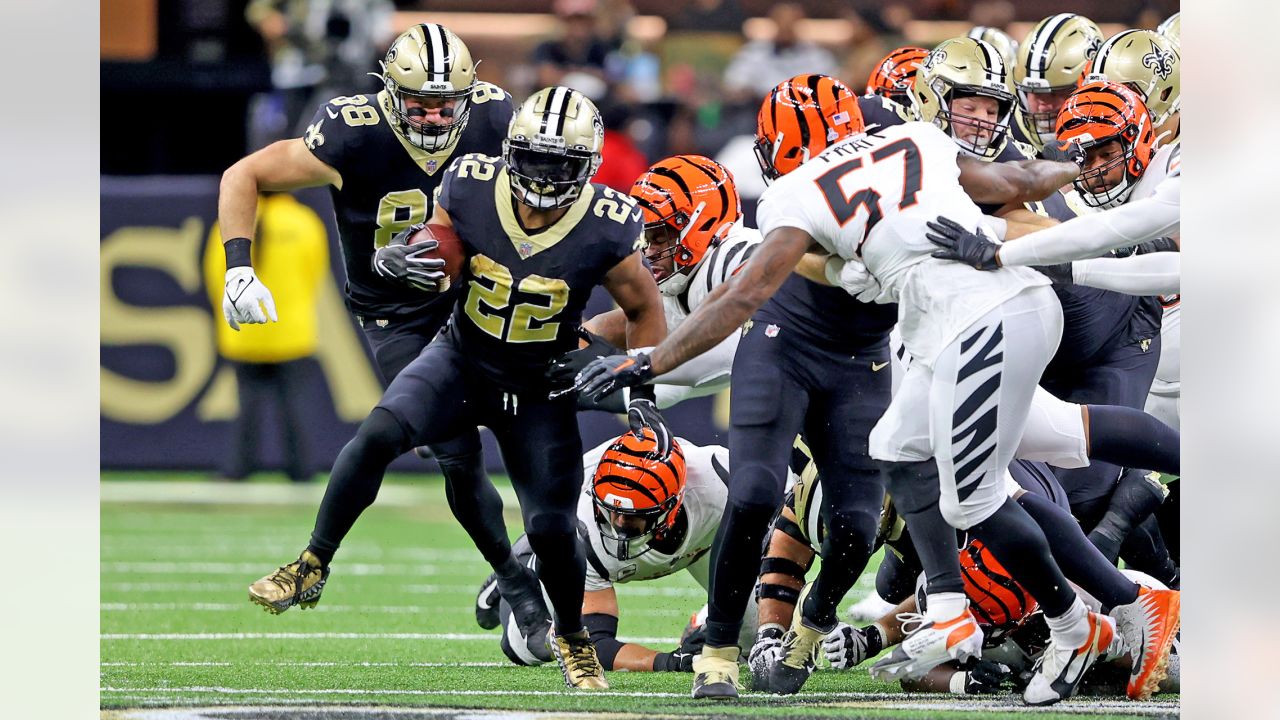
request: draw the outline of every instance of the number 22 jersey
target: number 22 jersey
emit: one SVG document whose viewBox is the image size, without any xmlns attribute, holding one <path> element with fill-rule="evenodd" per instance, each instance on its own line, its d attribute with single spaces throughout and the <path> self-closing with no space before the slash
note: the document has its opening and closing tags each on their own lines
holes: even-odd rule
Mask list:
<svg viewBox="0 0 1280 720">
<path fill-rule="evenodd" d="M 911 122 L 844 139 L 773 183 L 760 198 L 757 214 L 759 228 L 765 236 L 776 227 L 795 227 L 808 233 L 825 251 L 863 264 L 881 285 L 888 300 L 899 302 L 899 325 L 907 351 L 928 367 L 944 347 L 981 316 L 1029 286 L 1048 285 L 1050 280 L 1030 268 L 1005 268 L 992 272 L 979 271 L 963 264 L 930 257 L 938 248 L 928 240 L 926 223 L 943 215 L 974 231 L 983 213 L 959 185 L 958 146 L 932 123 Z"/>
<path fill-rule="evenodd" d="M 449 215 L 468 259 L 464 275 L 466 288 L 455 307 L 449 326 L 451 338 L 486 379 L 509 392 L 545 392 L 551 388 L 544 374 L 553 358 L 578 347 L 577 329 L 590 294 L 612 268 L 643 246 L 642 215 L 632 198 L 602 185 L 587 183 L 579 197 L 553 225 L 534 231 L 525 230 L 519 221 L 505 163 L 494 156 L 470 155 L 457 159 L 447 170 L 437 202 Z"/>
</svg>

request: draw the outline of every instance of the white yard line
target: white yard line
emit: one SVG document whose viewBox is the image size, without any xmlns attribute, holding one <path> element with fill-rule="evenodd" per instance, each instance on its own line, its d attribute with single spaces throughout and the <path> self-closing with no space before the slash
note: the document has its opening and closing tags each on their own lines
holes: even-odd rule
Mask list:
<svg viewBox="0 0 1280 720">
<path fill-rule="evenodd" d="M 100 634 L 100 639 L 108 641 L 196 641 L 247 640 L 299 640 L 322 639 L 391 640 L 495 641 L 501 637 L 498 633 L 330 633 L 108 633 Z M 679 643 L 679 637 L 619 637 L 622 642 L 649 643 Z"/>
</svg>

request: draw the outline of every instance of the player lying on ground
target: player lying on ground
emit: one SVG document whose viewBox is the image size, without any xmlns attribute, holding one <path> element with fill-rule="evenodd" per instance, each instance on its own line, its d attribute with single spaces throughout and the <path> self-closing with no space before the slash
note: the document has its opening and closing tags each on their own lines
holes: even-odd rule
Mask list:
<svg viewBox="0 0 1280 720">
<path fill-rule="evenodd" d="M 1068 511 L 1067 494 L 1046 464 L 1018 460 L 1009 466 L 1008 492 L 1045 532 L 1054 554 L 1075 586 L 1084 588 L 1118 623 L 1133 670 L 1126 692 L 1133 698 L 1146 699 L 1163 676 L 1169 650 L 1179 628 L 1180 593 L 1171 590 L 1149 591 L 1129 580 L 1092 546 Z M 759 677 L 782 656 L 781 634 L 792 625 L 795 605 L 807 571 L 822 546 L 824 493 L 821 478 L 808 468 L 801 475 L 776 521 L 769 541 L 759 586 L 760 629 L 749 658 L 754 677 Z M 885 505 L 877 538 L 887 551 L 875 578 L 878 592 L 895 603 L 910 599 L 921 562 L 891 499 Z M 984 592 L 977 592 L 975 563 L 983 553 L 994 558 L 989 550 L 970 552 L 963 548 L 960 555 L 966 594 L 981 627 L 1001 626 L 1016 603 L 1002 596 L 998 586 L 985 586 Z M 898 636 L 868 630 L 861 635 L 858 663 L 896 643 Z M 945 690 L 963 687 L 947 673 L 931 674 L 932 684 L 911 688 Z M 1035 603 L 1021 602 L 1023 616 Z M 838 631 L 826 640 L 829 646 Z"/>
<path fill-rule="evenodd" d="M 578 344 L 578 320 L 593 288 L 602 284 L 628 316 L 628 345 L 652 346 L 666 334 L 658 291 L 637 250 L 643 242 L 640 211 L 628 197 L 589 182 L 599 166 L 604 131 L 597 109 L 584 95 L 561 86 L 538 91 L 520 106 L 509 128 L 502 158 L 470 154 L 453 162 L 446 174 L 431 222 L 453 227 L 467 255 L 466 292 L 459 298 L 448 326 L 394 381 L 335 462 L 310 544 L 299 559 L 250 586 L 250 598 L 280 611 L 300 602 L 315 605 L 329 573 L 329 561 L 362 512 L 373 502 L 388 464 L 408 449 L 487 426 L 497 439 L 518 497 L 529 543 L 540 556 L 557 558 L 536 569 L 555 618 L 550 647 L 570 688 L 593 689 L 609 687 L 581 617 L 585 559 L 577 541 L 575 512 L 582 475 L 582 450 L 573 397 L 548 398 L 554 384 L 544 376 L 551 361 Z M 652 388 L 633 393 L 628 409 L 633 433 L 647 427 L 657 437 L 659 458 L 671 451 L 671 437 L 653 401 Z M 443 278 L 443 261 L 435 261 L 432 272 Z"/>
<path fill-rule="evenodd" d="M 615 586 L 656 579 L 686 570 L 705 590 L 708 584 L 711 546 L 726 502 L 729 455 L 721 446 L 699 446 L 678 438 L 668 459 L 659 461 L 653 435 L 647 431 L 642 439 L 628 432 L 587 452 L 583 457 L 584 481 L 577 511 L 579 526 L 578 541 L 587 559 L 586 590 L 583 599 L 583 619 L 605 670 L 692 672 L 693 659 L 701 649 L 702 633 L 694 634 L 673 651 L 659 651 L 637 644 L 617 640 L 620 618 Z M 534 665 L 544 661 L 526 652 L 527 643 L 490 575 L 476 599 L 477 622 L 486 629 L 503 625 L 501 644 L 505 656 L 517 664 Z M 514 544 L 516 554 L 528 567 L 536 568 L 539 562 L 523 536 Z M 742 635 L 744 648 L 754 635 L 755 604 L 748 607 Z"/>
</svg>

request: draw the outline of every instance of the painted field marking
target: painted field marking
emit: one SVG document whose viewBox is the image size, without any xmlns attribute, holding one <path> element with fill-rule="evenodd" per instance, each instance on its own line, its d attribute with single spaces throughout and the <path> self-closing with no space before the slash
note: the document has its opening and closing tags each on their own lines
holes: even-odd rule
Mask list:
<svg viewBox="0 0 1280 720">
<path fill-rule="evenodd" d="M 198 641 L 221 640 L 294 640 L 327 639 L 389 640 L 495 641 L 501 637 L 498 633 L 352 633 L 329 632 L 325 633 L 112 633 L 100 634 L 100 640 L 113 641 L 127 640 L 142 641 Z M 619 637 L 620 641 L 646 644 L 653 643 L 679 643 L 679 637 Z"/>
</svg>

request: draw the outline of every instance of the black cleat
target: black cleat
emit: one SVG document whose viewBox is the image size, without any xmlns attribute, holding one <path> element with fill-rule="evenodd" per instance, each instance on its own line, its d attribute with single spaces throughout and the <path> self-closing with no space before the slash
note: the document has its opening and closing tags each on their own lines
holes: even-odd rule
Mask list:
<svg viewBox="0 0 1280 720">
<path fill-rule="evenodd" d="M 475 613 L 477 624 L 482 628 L 488 630 L 496 628 L 500 624 L 499 609 L 500 594 L 498 588 L 496 572 L 488 576 L 483 583 L 477 595 L 475 603 Z"/>
<path fill-rule="evenodd" d="M 509 605 L 521 636 L 527 639 L 530 653 L 543 662 L 551 662 L 554 658 L 548 640 L 547 631 L 551 623 L 551 618 L 544 601 L 540 584 L 534 571 L 523 566 L 520 573 L 514 578 L 506 579 L 495 575 L 497 585 L 502 597 Z M 479 620 L 479 608 L 477 604 L 477 617 Z"/>
</svg>

